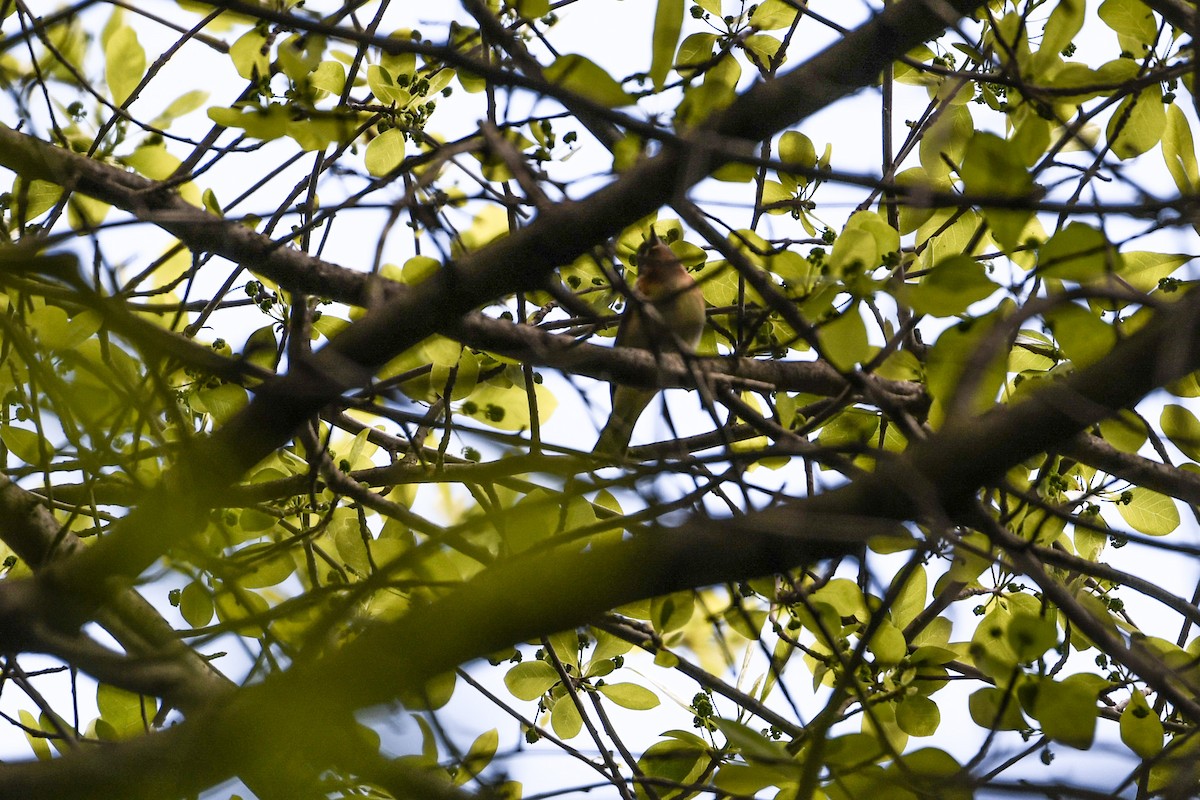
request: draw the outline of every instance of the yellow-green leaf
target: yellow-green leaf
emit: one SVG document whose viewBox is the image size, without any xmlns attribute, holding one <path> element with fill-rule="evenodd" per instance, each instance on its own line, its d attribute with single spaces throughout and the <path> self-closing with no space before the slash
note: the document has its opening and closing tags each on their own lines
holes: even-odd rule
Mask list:
<svg viewBox="0 0 1200 800">
<path fill-rule="evenodd" d="M 145 53 L 138 40 L 136 33 L 131 27 L 124 26 L 113 32 L 105 48 L 106 68 L 106 79 L 114 103 L 122 105 L 127 101 L 144 76 L 146 69 L 146 60 Z"/>
<path fill-rule="evenodd" d="M 1123 160 L 1135 157 L 1155 147 L 1161 140 L 1166 127 L 1167 118 L 1160 84 L 1155 84 L 1123 100 L 1114 111 L 1107 128 L 1107 138 L 1114 153 Z"/>
<path fill-rule="evenodd" d="M 771 30 L 789 27 L 795 19 L 798 13 L 798 4 L 789 3 L 784 0 L 764 0 L 757 7 L 751 16 L 749 22 L 752 27 L 761 30 Z"/>
<path fill-rule="evenodd" d="M 1167 404 L 1161 413 L 1160 422 L 1163 432 L 1170 441 L 1186 455 L 1194 461 L 1200 461 L 1200 422 L 1192 412 L 1185 407 L 1175 404 Z"/>
<path fill-rule="evenodd" d="M 1090 747 L 1094 738 L 1098 713 L 1096 675 L 1078 674 L 1067 677 L 1062 682 L 1046 679 L 1039 684 L 1034 705 L 1034 716 L 1040 721 L 1044 734 L 1054 740 L 1079 749 L 1086 749 Z"/>
<path fill-rule="evenodd" d="M 1039 249 L 1038 268 L 1042 276 L 1078 282 L 1083 282 L 1100 277 L 1119 268 L 1119 260 L 1102 232 L 1084 223 L 1073 222 L 1047 240 Z"/>
<path fill-rule="evenodd" d="M 454 785 L 462 785 L 483 772 L 491 762 L 497 752 L 499 741 L 498 730 L 494 728 L 479 735 L 472 744 L 461 763 L 461 768 L 455 776 Z"/>
<path fill-rule="evenodd" d="M 1162 138 L 1162 151 L 1168 170 L 1181 193 L 1193 193 L 1200 187 L 1200 170 L 1197 165 L 1193 136 L 1186 116 L 1178 106 L 1171 104 L 1166 111 L 1166 123 Z"/>
<path fill-rule="evenodd" d="M 0 429 L 0 438 L 9 451 L 23 461 L 29 464 L 39 464 L 43 462 L 42 447 L 43 439 L 37 432 L 4 424 Z M 46 457 L 50 456 L 54 450 L 47 444 L 45 448 Z"/>
<path fill-rule="evenodd" d="M 553 685 L 559 682 L 559 675 L 551 665 L 540 660 L 522 662 L 514 666 L 505 674 L 504 681 L 506 686 L 513 695 L 519 699 L 528 701 L 537 699 L 550 689 Z"/>
<path fill-rule="evenodd" d="M 637 684 L 625 682 L 621 683 L 607 684 L 597 687 L 599 692 L 616 704 L 632 710 L 647 710 L 658 706 L 661 702 L 655 693 Z"/>
<path fill-rule="evenodd" d="M 553 730 L 560 738 L 569 740 L 579 734 L 582 727 L 582 720 L 578 708 L 569 696 L 564 696 L 558 700 L 551 711 L 551 726 Z"/>
<path fill-rule="evenodd" d="M 1169 534 L 1179 526 L 1180 522 L 1179 512 L 1174 500 L 1167 496 L 1142 487 L 1133 487 L 1129 492 L 1129 503 L 1124 502 L 1124 497 L 1117 505 L 1118 511 L 1122 517 L 1134 530 L 1147 535 L 1157 536 Z"/>
<path fill-rule="evenodd" d="M 214 605 L 211 592 L 198 581 L 193 581 L 183 588 L 180 594 L 179 610 L 184 620 L 193 627 L 200 627 L 208 624 L 212 619 L 214 612 Z"/>
<path fill-rule="evenodd" d="M 969 257 L 961 254 L 950 256 L 941 260 L 915 285 L 905 285 L 900 297 L 918 314 L 940 317 L 953 316 L 965 312 L 971 304 L 989 297 L 999 286 L 987 277 L 984 265 Z"/>
<path fill-rule="evenodd" d="M 403 133 L 398 129 L 393 128 L 388 130 L 371 140 L 366 149 L 364 157 L 364 164 L 371 175 L 378 177 L 389 173 L 401 164 L 405 156 L 406 145 Z"/>
<path fill-rule="evenodd" d="M 1120 735 L 1122 742 L 1142 758 L 1149 759 L 1157 755 L 1163 748 L 1164 727 L 1160 718 L 1148 704 L 1144 695 L 1140 690 L 1134 690 L 1120 717 Z"/>
<path fill-rule="evenodd" d="M 1110 28 L 1116 32 L 1122 49 L 1136 58 L 1140 58 L 1146 48 L 1153 44 L 1157 37 L 1158 27 L 1152 12 L 1142 0 L 1106 0 L 1099 6 L 1098 15 Z"/>
<path fill-rule="evenodd" d="M 910 735 L 921 737 L 930 736 L 936 733 L 941 721 L 939 708 L 935 702 L 926 697 L 915 695 L 903 699 L 896 704 L 896 721 L 901 730 Z"/>
<path fill-rule="evenodd" d="M 211 415 L 217 424 L 224 424 L 248 403 L 248 395 L 246 389 L 236 384 L 222 384 L 214 388 L 199 390 L 192 398 L 191 403 L 194 409 Z"/>
<path fill-rule="evenodd" d="M 313 87 L 336 96 L 340 95 L 344 89 L 346 76 L 345 67 L 339 62 L 330 60 L 321 62 L 311 74 L 309 79 Z"/>
<path fill-rule="evenodd" d="M 871 352 L 864 322 L 857 301 L 840 315 L 819 329 L 819 337 L 824 354 L 835 368 L 842 370 L 851 369 L 853 365 L 869 358 Z"/>
<path fill-rule="evenodd" d="M 267 36 L 255 26 L 240 37 L 230 46 L 229 55 L 239 75 L 246 80 L 251 80 L 263 78 L 269 75 L 270 61 Z"/>
<path fill-rule="evenodd" d="M 670 71 L 682 28 L 684 13 L 684 0 L 658 0 L 652 39 L 652 59 L 649 75 L 656 91 L 661 90 Z"/>
<path fill-rule="evenodd" d="M 1020 730 L 1029 726 L 1022 715 L 1019 703 L 1013 692 L 989 686 L 980 689 L 971 694 L 968 703 L 969 714 L 974 722 L 982 727 L 994 730 Z"/>
<path fill-rule="evenodd" d="M 628 105 L 634 102 L 634 98 L 624 91 L 620 84 L 598 65 L 581 55 L 569 54 L 558 57 L 543 73 L 549 81 L 606 107 L 618 107 Z"/>
</svg>

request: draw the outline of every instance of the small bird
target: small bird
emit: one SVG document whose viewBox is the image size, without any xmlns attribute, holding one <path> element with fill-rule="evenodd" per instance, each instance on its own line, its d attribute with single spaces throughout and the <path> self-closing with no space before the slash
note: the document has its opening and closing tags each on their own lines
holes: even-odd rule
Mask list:
<svg viewBox="0 0 1200 800">
<path fill-rule="evenodd" d="M 678 352 L 680 344 L 692 351 L 699 342 L 706 321 L 704 300 L 700 288 L 677 257 L 652 228 L 650 236 L 638 250 L 637 264 L 636 297 L 628 299 L 618 327 L 615 346 Z M 592 451 L 598 454 L 625 455 L 636 422 L 658 390 L 612 384 L 612 412 Z M 653 319 L 641 310 L 647 306 L 653 308 L 658 319 Z"/>
</svg>

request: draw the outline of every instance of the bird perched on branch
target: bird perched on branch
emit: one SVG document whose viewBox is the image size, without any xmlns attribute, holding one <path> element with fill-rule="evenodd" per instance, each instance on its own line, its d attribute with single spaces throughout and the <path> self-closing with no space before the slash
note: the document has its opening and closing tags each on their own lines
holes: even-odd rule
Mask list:
<svg viewBox="0 0 1200 800">
<path fill-rule="evenodd" d="M 615 346 L 644 348 L 660 352 L 678 352 L 681 346 L 690 352 L 698 345 L 705 323 L 705 304 L 700 288 L 668 245 L 661 241 L 652 227 L 650 236 L 637 251 L 638 274 L 635 286 L 636 294 L 627 300 L 615 340 Z M 658 390 L 612 384 L 612 411 L 593 451 L 598 454 L 623 455 L 627 448 L 636 422 Z"/>
</svg>

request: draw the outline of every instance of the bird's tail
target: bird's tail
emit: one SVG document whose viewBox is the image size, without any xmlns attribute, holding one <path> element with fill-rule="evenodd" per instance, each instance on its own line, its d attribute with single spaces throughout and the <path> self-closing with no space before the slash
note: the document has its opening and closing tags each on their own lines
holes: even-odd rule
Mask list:
<svg viewBox="0 0 1200 800">
<path fill-rule="evenodd" d="M 592 453 L 599 455 L 618 456 L 624 456 L 628 448 L 636 419 L 632 422 L 617 414 L 612 414 L 601 432 Z"/>
<path fill-rule="evenodd" d="M 593 450 L 594 454 L 620 457 L 625 455 L 636 423 L 658 391 L 618 385 L 613 393 L 612 408 L 609 419 L 601 433 Z"/>
</svg>

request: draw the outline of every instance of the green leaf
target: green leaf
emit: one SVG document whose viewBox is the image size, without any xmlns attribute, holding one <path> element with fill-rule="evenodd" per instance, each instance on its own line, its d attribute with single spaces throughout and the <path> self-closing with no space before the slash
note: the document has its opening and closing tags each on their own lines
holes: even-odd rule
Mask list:
<svg viewBox="0 0 1200 800">
<path fill-rule="evenodd" d="M 191 112 L 201 107 L 209 96 L 209 92 L 202 90 L 192 90 L 183 93 L 175 100 L 170 103 L 153 122 L 154 127 L 166 127 L 170 122 Z"/>
<path fill-rule="evenodd" d="M 1157 288 L 1161 280 L 1172 275 L 1178 268 L 1192 259 L 1192 255 L 1161 253 L 1142 251 L 1121 252 L 1121 264 L 1117 273 L 1119 277 L 1135 291 L 1147 293 Z"/>
<path fill-rule="evenodd" d="M 123 26 L 115 31 L 109 39 L 105 49 L 106 67 L 106 80 L 114 103 L 121 106 L 128 100 L 141 81 L 146 71 L 146 59 L 144 50 L 138 40 L 136 33 L 131 27 Z"/>
<path fill-rule="evenodd" d="M 399 129 L 393 128 L 384 132 L 370 141 L 364 155 L 364 164 L 371 175 L 377 177 L 387 175 L 399 166 L 404 160 L 406 147 L 403 133 Z"/>
<path fill-rule="evenodd" d="M 456 687 L 457 677 L 454 671 L 447 671 L 428 680 L 423 686 L 411 691 L 406 690 L 397 697 L 408 709 L 415 711 L 419 710 L 432 711 L 444 707 L 450 700 Z"/>
<path fill-rule="evenodd" d="M 1147 48 L 1157 40 L 1158 27 L 1152 12 L 1142 0 L 1105 0 L 1098 9 L 1098 15 L 1108 26 L 1118 34 L 1118 39 L 1123 50 L 1139 59 Z"/>
<path fill-rule="evenodd" d="M 713 721 L 717 727 L 726 737 L 730 746 L 737 749 L 747 761 L 761 761 L 769 763 L 775 763 L 789 758 L 783 745 L 769 739 L 761 733 L 740 722 L 721 718 L 714 718 Z"/>
<path fill-rule="evenodd" d="M 954 316 L 966 312 L 971 304 L 989 297 L 1000 287 L 986 276 L 986 267 L 974 259 L 960 254 L 941 259 L 916 285 L 905 285 L 900 292 L 902 300 L 919 314 L 937 317 Z"/>
<path fill-rule="evenodd" d="M 823 354 L 836 369 L 849 370 L 857 363 L 867 360 L 871 353 L 864 321 L 860 312 L 858 302 L 855 302 L 841 314 L 818 330 Z"/>
<path fill-rule="evenodd" d="M 650 620 L 657 632 L 664 634 L 683 628 L 693 616 L 695 607 L 695 597 L 691 590 L 653 598 L 651 605 L 651 615 Z"/>
<path fill-rule="evenodd" d="M 214 606 L 211 594 L 205 586 L 197 581 L 193 581 L 183 588 L 180 594 L 179 610 L 184 620 L 194 628 L 205 626 L 211 621 L 214 613 Z"/>
<path fill-rule="evenodd" d="M 1040 247 L 1038 258 L 1038 270 L 1043 277 L 1054 278 L 1078 282 L 1083 282 L 1098 278 L 1111 271 L 1116 271 L 1120 266 L 1119 258 L 1112 249 L 1103 233 L 1085 223 L 1073 222 L 1055 234 Z"/>
<path fill-rule="evenodd" d="M 1167 117 L 1160 83 L 1155 84 L 1123 100 L 1112 114 L 1107 127 L 1107 138 L 1114 153 L 1123 160 L 1135 157 L 1150 150 L 1160 142 L 1166 127 Z"/>
<path fill-rule="evenodd" d="M 130 738 L 146 732 L 157 711 L 157 707 L 153 698 L 142 696 L 101 682 L 97 687 L 96 703 L 102 719 L 111 727 L 117 738 Z"/>
<path fill-rule="evenodd" d="M 620 84 L 598 65 L 581 55 L 568 54 L 559 57 L 543 72 L 547 80 L 568 90 L 585 97 L 605 107 L 618 107 L 633 104 L 634 98 L 624 91 Z"/>
<path fill-rule="evenodd" d="M 32 732 L 42 730 L 37 719 L 29 711 L 22 709 L 18 711 L 19 720 L 25 728 L 25 736 L 35 755 L 40 760 L 50 760 L 52 756 L 48 739 Z"/>
<path fill-rule="evenodd" d="M 874 211 L 859 211 L 851 216 L 841 234 L 835 242 L 829 258 L 829 272 L 839 276 L 858 270 L 870 271 L 880 266 L 885 256 L 899 251 L 900 245 L 899 233 Z"/>
<path fill-rule="evenodd" d="M 246 389 L 236 384 L 222 384 L 216 387 L 198 391 L 191 399 L 191 404 L 194 410 L 209 414 L 218 425 L 223 425 L 249 403 L 249 399 Z"/>
<path fill-rule="evenodd" d="M 728 762 L 721 765 L 713 779 L 713 786 L 720 791 L 736 797 L 754 797 L 763 789 L 770 786 L 781 786 L 788 783 L 795 784 L 799 769 L 799 764 L 789 770 L 787 764 L 782 767 L 760 764 L 750 765 Z M 776 797 L 786 797 L 786 793 L 781 793 Z"/>
<path fill-rule="evenodd" d="M 1079 556 L 1095 562 L 1109 541 L 1108 534 L 1082 527 L 1076 527 L 1073 536 L 1075 547 Z M 1102 524 L 1102 520 L 1093 518 L 1093 522 L 1098 522 Z"/>
<path fill-rule="evenodd" d="M 920 162 L 931 182 L 936 183 L 947 179 L 951 170 L 950 164 L 961 164 L 967 143 L 975 134 L 975 126 L 968 109 L 961 105 L 952 107 L 937 119 L 920 140 L 919 149 Z"/>
<path fill-rule="evenodd" d="M 346 75 L 345 67 L 339 62 L 330 60 L 321 62 L 309 77 L 310 82 L 313 87 L 339 97 L 344 90 Z"/>
<path fill-rule="evenodd" d="M 762 206 L 767 208 L 767 213 L 776 215 L 789 214 L 791 209 L 783 204 L 794 199 L 795 195 L 778 181 L 766 180 L 763 185 L 762 200 Z M 772 208 L 771 206 L 778 203 L 782 205 Z"/>
<path fill-rule="evenodd" d="M 824 447 L 832 448 L 866 444 L 874 439 L 879 428 L 879 415 L 865 409 L 851 407 L 840 413 L 824 426 L 818 436 L 819 443 Z"/>
<path fill-rule="evenodd" d="M 1012 615 L 1006 630 L 1007 641 L 1020 663 L 1029 663 L 1039 658 L 1050 648 L 1057 644 L 1058 638 L 1056 621 L 1050 616 L 1043 616 L 1017 611 Z"/>
<path fill-rule="evenodd" d="M 0 429 L 0 438 L 9 451 L 27 464 L 39 464 L 43 463 L 42 447 L 43 439 L 37 432 L 9 425 L 2 425 Z M 52 456 L 53 448 L 46 444 L 45 451 L 46 457 Z"/>
<path fill-rule="evenodd" d="M 1090 310 L 1074 303 L 1064 302 L 1047 312 L 1044 316 L 1047 324 L 1063 352 L 1076 367 L 1084 367 L 1096 362 L 1109 353 L 1117 341 L 1116 331 Z"/>
<path fill-rule="evenodd" d="M 325 38 L 320 36 L 305 36 L 293 35 L 286 38 L 279 46 L 277 50 L 278 65 L 281 72 L 294 82 L 301 82 L 312 74 L 320 62 L 325 50 Z"/>
<path fill-rule="evenodd" d="M 780 138 L 778 147 L 780 160 L 805 169 L 813 169 L 817 163 L 817 156 L 814 144 L 808 136 L 798 131 L 787 131 Z"/>
<path fill-rule="evenodd" d="M 1162 138 L 1162 153 L 1168 169 L 1179 191 L 1186 194 L 1195 192 L 1200 186 L 1200 170 L 1197 165 L 1193 136 L 1186 116 L 1178 106 L 1171 104 L 1166 111 L 1167 118 Z"/>
<path fill-rule="evenodd" d="M 862 591 L 854 581 L 843 578 L 835 578 L 810 596 L 813 603 L 822 603 L 831 606 L 837 613 L 839 617 L 854 617 L 861 621 L 865 621 L 868 617 L 868 613 L 865 600 Z"/>
<path fill-rule="evenodd" d="M 1086 0 L 1059 0 L 1045 25 L 1039 51 L 1056 54 L 1065 48 L 1082 28 L 1086 10 Z"/>
<path fill-rule="evenodd" d="M 256 27 L 248 31 L 240 37 L 230 46 L 229 55 L 239 76 L 247 80 L 254 80 L 267 77 L 270 73 L 270 59 L 267 35 Z"/>
<path fill-rule="evenodd" d="M 441 268 L 441 262 L 429 256 L 414 256 L 406 260 L 402 268 L 402 281 L 409 286 L 416 286 L 438 272 Z M 450 365 L 457 364 L 457 353 L 454 358 L 446 362 Z"/>
<path fill-rule="evenodd" d="M 773 36 L 766 34 L 752 34 L 743 40 L 742 45 L 752 56 L 751 60 L 764 67 L 770 65 L 775 59 L 778 52 L 782 45 L 781 41 Z M 780 65 L 786 61 L 786 57 L 779 61 Z"/>
<path fill-rule="evenodd" d="M 928 591 L 928 577 L 924 566 L 916 566 L 901 589 L 891 609 L 891 616 L 893 624 L 898 628 L 902 630 L 925 608 Z"/>
<path fill-rule="evenodd" d="M 285 133 L 305 151 L 325 150 L 332 142 L 347 142 L 355 135 L 357 122 L 355 116 L 334 111 L 308 111 L 300 119 L 289 119 L 285 127 Z"/>
<path fill-rule="evenodd" d="M 785 28 L 791 26 L 798 13 L 797 5 L 780 0 L 764 0 L 756 8 L 749 21 L 751 27 L 761 30 L 771 30 Z"/>
<path fill-rule="evenodd" d="M 515 9 L 523 17 L 527 19 L 536 19 L 546 16 L 550 11 L 550 0 L 507 0 L 506 5 Z"/>
<path fill-rule="evenodd" d="M 1026 162 L 1017 144 L 990 133 L 977 132 L 968 143 L 960 172 L 966 192 L 974 196 L 1008 198 L 1027 196 L 1033 191 L 1033 180 L 1026 167 Z M 1021 244 L 1020 237 L 1033 211 L 1027 210 L 987 208 L 985 203 L 984 215 L 992 229 L 994 236 L 1005 248 L 1012 249 Z M 1037 147 L 1038 152 L 1045 147 Z"/>
<path fill-rule="evenodd" d="M 868 648 L 875 656 L 877 662 L 884 665 L 896 665 L 907 655 L 907 643 L 903 634 L 897 627 L 885 621 L 880 624 L 869 642 Z"/>
<path fill-rule="evenodd" d="M 1138 417 L 1128 410 L 1122 410 L 1116 415 L 1100 422 L 1100 431 L 1102 438 L 1117 449 L 1127 453 L 1135 453 L 1144 443 L 1148 437 L 1146 426 Z"/>
<path fill-rule="evenodd" d="M 915 695 L 904 698 L 897 703 L 896 710 L 896 721 L 901 730 L 910 735 L 921 737 L 930 736 L 936 733 L 941 721 L 940 710 L 935 702 L 926 697 Z"/>
<path fill-rule="evenodd" d="M 736 88 L 742 72 L 741 64 L 730 54 L 726 53 L 704 73 L 704 79 L 700 86 L 692 86 L 685 91 L 684 100 L 676 109 L 676 123 L 682 127 L 694 125 L 702 121 L 711 114 L 730 105 L 736 97 Z"/>
<path fill-rule="evenodd" d="M 926 366 L 926 382 L 934 402 L 930 412 L 930 419 L 935 425 L 941 423 L 947 410 L 963 388 L 959 380 L 968 364 L 975 365 L 979 358 L 978 348 L 995 324 L 995 317 L 990 315 L 953 326 L 942 333 L 928 355 Z M 1003 385 L 1006 375 L 1006 359 L 1002 348 L 997 348 L 998 352 L 986 369 L 973 397 L 964 406 L 973 412 L 980 413 L 994 406 L 996 394 Z"/>
<path fill-rule="evenodd" d="M 377 100 L 382 104 L 402 108 L 406 107 L 412 98 L 412 94 L 406 88 L 397 85 L 391 73 L 381 65 L 370 65 L 367 70 L 368 85 Z"/>
<path fill-rule="evenodd" d="M 236 555 L 239 563 L 238 569 L 246 569 L 235 577 L 238 585 L 244 588 L 256 589 L 279 585 L 296 571 L 296 564 L 290 551 L 273 543 L 256 543 L 239 550 Z M 357 530 L 351 530 L 361 547 L 361 536 Z"/>
<path fill-rule="evenodd" d="M 652 39 L 652 59 L 649 75 L 656 91 L 661 91 L 671 67 L 681 31 L 684 17 L 684 0 L 658 0 Z"/>
<path fill-rule="evenodd" d="M 549 664 L 540 660 L 520 662 L 510 669 L 504 677 L 504 683 L 513 696 L 526 701 L 537 699 L 547 692 L 554 685 L 559 682 L 559 676 L 556 670 Z"/>
<path fill-rule="evenodd" d="M 1135 689 L 1120 717 L 1120 735 L 1122 742 L 1143 759 L 1153 758 L 1159 754 L 1163 747 L 1164 727 L 1160 718 L 1149 706 L 1143 693 Z"/>
<path fill-rule="evenodd" d="M 1146 535 L 1159 536 L 1173 532 L 1180 525 L 1180 516 L 1174 500 L 1167 496 L 1142 487 L 1133 487 L 1130 491 L 1130 502 L 1118 502 L 1117 509 L 1124 520 L 1135 530 Z"/>
<path fill-rule="evenodd" d="M 712 59 L 714 45 L 717 40 L 716 34 L 708 33 L 694 33 L 686 37 L 680 45 L 675 60 L 675 68 L 682 74 L 692 74 L 695 70 L 687 68 L 706 64 Z"/>
<path fill-rule="evenodd" d="M 1044 734 L 1054 740 L 1078 749 L 1088 749 L 1093 742 L 1098 714 L 1097 703 L 1098 691 L 1095 682 L 1097 676 L 1082 674 L 1068 676 L 1062 682 L 1045 679 L 1039 683 L 1034 704 L 1033 714 L 1040 723 Z"/>
<path fill-rule="evenodd" d="M 650 690 L 637 684 L 625 682 L 621 683 L 606 684 L 597 687 L 599 692 L 616 704 L 632 710 L 647 710 L 658 706 L 660 701 L 657 695 Z"/>
<path fill-rule="evenodd" d="M 13 201 L 13 219 L 29 222 L 34 220 L 55 206 L 62 195 L 62 187 L 51 182 L 38 179 L 27 182 L 18 175 L 14 180 L 12 189 Z"/>
<path fill-rule="evenodd" d="M 711 759 L 706 748 L 693 742 L 676 739 L 671 739 L 657 742 L 647 748 L 637 762 L 639 770 L 648 777 L 660 780 L 663 785 L 655 785 L 654 796 L 661 800 L 680 800 L 691 795 L 691 791 L 679 790 L 670 790 L 664 787 L 674 784 L 689 785 L 700 781 L 708 769 Z M 639 781 L 635 786 L 637 800 L 650 800 L 651 796 Z"/>
<path fill-rule="evenodd" d="M 876 736 L 866 733 L 852 733 L 830 738 L 827 743 L 826 750 L 826 763 L 832 766 L 852 766 L 856 769 L 860 769 L 863 765 L 877 760 L 883 756 L 885 751 L 879 740 Z"/>
<path fill-rule="evenodd" d="M 557 701 L 551 711 L 551 726 L 553 730 L 560 738 L 568 740 L 578 735 L 582 728 L 582 719 L 578 709 L 572 699 L 568 696 L 564 696 Z"/>
<path fill-rule="evenodd" d="M 593 661 L 606 660 L 629 652 L 634 645 L 624 639 L 597 628 L 593 628 L 590 632 L 595 639 L 596 643 L 591 655 Z"/>
<path fill-rule="evenodd" d="M 1177 448 L 1194 461 L 1200 461 L 1200 422 L 1192 412 L 1183 406 L 1173 404 L 1169 404 L 1164 407 L 1160 417 L 1160 422 L 1163 432 Z"/>
<path fill-rule="evenodd" d="M 978 690 L 971 694 L 968 704 L 969 713 L 973 721 L 982 727 L 994 730 L 1021 730 L 1029 726 L 1021 712 L 1019 702 L 1012 692 L 989 686 Z"/>
<path fill-rule="evenodd" d="M 476 738 L 463 758 L 461 764 L 461 768 L 455 776 L 454 785 L 462 785 L 482 773 L 492 761 L 497 751 L 499 742 L 498 730 L 494 728 L 481 734 Z"/>
<path fill-rule="evenodd" d="M 267 141 L 281 137 L 285 134 L 290 118 L 288 110 L 282 104 L 272 103 L 265 107 L 253 106 L 245 106 L 233 108 L 211 107 L 206 112 L 209 118 L 217 124 L 227 127 L 244 129 L 249 136 Z"/>
</svg>

